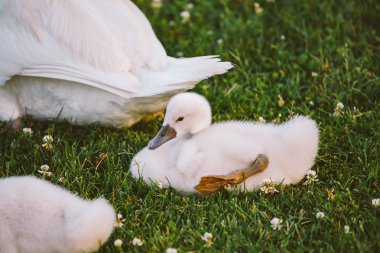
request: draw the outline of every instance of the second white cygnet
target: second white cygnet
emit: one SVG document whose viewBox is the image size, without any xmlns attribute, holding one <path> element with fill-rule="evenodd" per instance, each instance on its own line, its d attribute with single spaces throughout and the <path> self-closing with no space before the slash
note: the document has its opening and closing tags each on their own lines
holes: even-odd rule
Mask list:
<svg viewBox="0 0 380 253">
<path fill-rule="evenodd" d="M 48 182 L 31 176 L 23 176 L 21 177 L 11 177 L 0 180 L 0 253 L 68 253 L 91 252 L 98 250 L 101 245 L 106 242 L 113 230 L 115 221 L 115 213 L 113 208 L 103 197 L 95 200 L 84 200 L 67 191 Z"/>
</svg>

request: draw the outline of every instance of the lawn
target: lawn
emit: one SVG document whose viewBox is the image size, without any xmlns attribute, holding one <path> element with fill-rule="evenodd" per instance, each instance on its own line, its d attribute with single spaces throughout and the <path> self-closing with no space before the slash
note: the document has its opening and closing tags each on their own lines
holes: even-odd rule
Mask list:
<svg viewBox="0 0 380 253">
<path fill-rule="evenodd" d="M 376 0 L 354 1 L 309 0 L 303 1 L 258 1 L 259 7 L 249 0 L 192 1 L 193 6 L 188 6 L 188 1 L 176 1 L 164 1 L 161 9 L 151 8 L 151 1 L 137 1 L 137 4 L 148 17 L 169 55 L 190 56 L 217 54 L 224 60 L 232 61 L 236 67 L 225 74 L 199 83 L 194 91 L 207 97 L 211 103 L 214 122 L 233 119 L 257 121 L 261 116 L 268 122 L 282 122 L 296 114 L 309 115 L 318 122 L 320 133 L 320 150 L 314 168 L 319 180 L 310 184 L 278 187 L 279 192 L 272 195 L 259 191 L 238 193 L 221 192 L 205 198 L 194 195 L 184 196 L 174 189 L 161 189 L 157 187 L 148 187 L 141 181 L 134 180 L 128 172 L 129 164 L 134 154 L 144 147 L 160 128 L 162 118 L 140 123 L 129 129 L 112 129 L 95 126 L 78 127 L 64 122 L 41 122 L 25 119 L 22 127 L 31 127 L 34 133 L 30 136 L 20 131 L 10 132 L 5 124 L 0 125 L 0 177 L 31 174 L 42 178 L 38 171 L 43 164 L 48 164 L 53 174 L 48 180 L 64 187 L 84 198 L 95 198 L 103 194 L 125 218 L 124 226 L 116 229 L 107 243 L 101 248 L 101 252 L 163 252 L 170 247 L 182 252 L 380 252 L 380 206 L 372 205 L 372 200 L 380 197 L 380 2 Z M 53 136 L 53 150 L 48 151 L 41 147 L 42 139 L 47 133 Z M 274 231 L 269 221 L 274 217 L 282 218 L 282 229 Z M 208 245 L 200 238 L 206 231 L 213 234 L 212 245 Z M 190 18 L 183 23 L 180 13 L 188 8 Z M 136 237 L 143 241 L 143 246 L 132 246 L 132 240 Z M 116 248 L 112 243 L 118 238 L 124 242 L 121 248 Z M 323 219 L 316 219 L 317 211 L 326 214 Z M 339 101 L 344 107 L 336 110 Z M 344 226 L 349 226 L 349 231 L 345 231 Z"/>
</svg>

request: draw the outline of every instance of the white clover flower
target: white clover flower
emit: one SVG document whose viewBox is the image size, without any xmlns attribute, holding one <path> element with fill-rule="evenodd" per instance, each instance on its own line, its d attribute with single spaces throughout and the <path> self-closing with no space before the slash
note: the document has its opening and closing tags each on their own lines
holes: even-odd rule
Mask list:
<svg viewBox="0 0 380 253">
<path fill-rule="evenodd" d="M 159 180 L 156 184 L 159 189 L 162 189 L 163 187 L 163 183 L 160 181 Z"/>
<path fill-rule="evenodd" d="M 276 188 L 276 184 L 269 178 L 264 178 L 262 181 L 262 188 L 261 186 L 260 190 L 267 194 L 273 194 L 279 191 Z"/>
<path fill-rule="evenodd" d="M 54 139 L 53 138 L 51 135 L 45 135 L 43 138 L 43 142 L 53 142 Z"/>
<path fill-rule="evenodd" d="M 180 14 L 180 15 L 182 19 L 182 23 L 185 23 L 190 19 L 191 15 L 189 11 L 185 10 L 184 12 L 183 10 Z"/>
<path fill-rule="evenodd" d="M 319 211 L 319 212 L 316 213 L 316 218 L 318 219 L 322 219 L 326 216 L 325 215 L 324 213 Z"/>
<path fill-rule="evenodd" d="M 123 243 L 121 239 L 118 239 L 114 241 L 114 246 L 117 247 L 121 247 Z"/>
<path fill-rule="evenodd" d="M 338 102 L 336 106 L 335 110 L 333 114 L 333 116 L 337 117 L 341 115 L 344 107 L 343 103 L 339 102 Z"/>
<path fill-rule="evenodd" d="M 313 182 L 319 181 L 319 179 L 317 179 L 318 175 L 317 177 L 316 171 L 312 170 L 308 170 L 306 174 L 306 182 L 305 180 L 304 185 L 309 184 Z"/>
<path fill-rule="evenodd" d="M 51 150 L 53 147 L 52 143 L 54 139 L 53 138 L 51 135 L 45 135 L 43 138 L 43 142 L 45 143 L 41 144 L 43 145 L 41 146 L 47 150 Z"/>
<path fill-rule="evenodd" d="M 43 164 L 45 165 L 41 165 L 40 168 L 42 171 L 48 171 L 50 169 L 49 165 Z"/>
<path fill-rule="evenodd" d="M 307 176 L 312 177 L 317 177 L 316 172 L 317 171 L 312 170 L 308 170 L 307 172 Z"/>
<path fill-rule="evenodd" d="M 162 7 L 162 0 L 152 0 L 151 5 L 152 8 L 158 9 Z"/>
<path fill-rule="evenodd" d="M 115 222 L 114 227 L 120 228 L 124 226 L 125 219 L 123 219 L 123 215 L 119 213 L 117 214 L 117 218 Z"/>
<path fill-rule="evenodd" d="M 270 221 L 272 229 L 275 230 L 280 230 L 282 226 L 282 219 L 280 219 L 276 217 L 274 217 L 274 219 L 273 217 L 271 221 Z"/>
<path fill-rule="evenodd" d="M 177 249 L 173 248 L 167 248 L 166 251 L 166 253 L 177 253 Z"/>
<path fill-rule="evenodd" d="M 261 14 L 263 12 L 263 8 L 261 7 L 259 3 L 255 2 L 254 5 L 255 13 L 257 14 Z"/>
<path fill-rule="evenodd" d="M 142 240 L 138 238 L 135 237 L 132 242 L 133 245 L 136 246 L 142 246 L 143 244 Z"/>
<path fill-rule="evenodd" d="M 314 72 L 312 72 L 311 75 L 314 79 L 315 78 L 318 76 L 318 73 Z"/>
<path fill-rule="evenodd" d="M 58 181 L 61 183 L 65 183 L 66 181 L 67 180 L 63 177 L 60 177 Z"/>
<path fill-rule="evenodd" d="M 202 237 L 201 235 L 201 239 L 206 242 L 206 246 L 209 247 L 211 247 L 213 243 L 212 240 L 213 236 L 212 233 L 207 232 L 206 231 Z"/>
<path fill-rule="evenodd" d="M 379 207 L 380 205 L 380 198 L 375 198 L 377 199 L 372 199 L 372 205 L 376 207 Z"/>
<path fill-rule="evenodd" d="M 50 177 L 52 176 L 52 172 L 49 171 L 50 167 L 49 166 L 45 164 L 46 165 L 41 165 L 40 168 L 41 169 L 37 171 L 44 177 L 47 176 L 45 177 Z"/>
<path fill-rule="evenodd" d="M 281 35 L 280 38 L 280 40 L 284 41 L 286 39 L 285 35 Z"/>
<path fill-rule="evenodd" d="M 262 124 L 266 123 L 266 121 L 261 115 L 259 118 L 259 123 L 263 123 Z"/>
<path fill-rule="evenodd" d="M 221 38 L 217 40 L 217 44 L 220 45 L 222 45 L 224 42 L 225 41 Z"/>
<path fill-rule="evenodd" d="M 206 241 L 213 238 L 213 237 L 212 233 L 207 232 L 206 231 L 202 237 L 201 235 L 201 239 L 204 241 Z"/>
<path fill-rule="evenodd" d="M 31 135 L 33 134 L 33 132 L 31 128 L 23 128 L 22 130 L 24 134 Z"/>
<path fill-rule="evenodd" d="M 346 234 L 350 232 L 350 227 L 348 225 L 344 225 L 344 233 L 346 233 Z"/>
<path fill-rule="evenodd" d="M 194 4 L 193 3 L 189 3 L 185 6 L 187 7 L 185 8 L 189 10 L 194 8 Z"/>
<path fill-rule="evenodd" d="M 309 104 L 310 106 L 314 106 L 315 105 L 313 101 L 309 101 Z"/>
</svg>

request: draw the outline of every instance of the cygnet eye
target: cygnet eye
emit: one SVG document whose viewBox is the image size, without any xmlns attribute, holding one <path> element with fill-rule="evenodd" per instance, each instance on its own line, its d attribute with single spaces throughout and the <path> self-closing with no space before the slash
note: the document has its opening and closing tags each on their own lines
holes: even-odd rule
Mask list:
<svg viewBox="0 0 380 253">
<path fill-rule="evenodd" d="M 185 120 L 184 119 L 184 117 L 180 117 L 175 121 L 178 122 Z"/>
</svg>

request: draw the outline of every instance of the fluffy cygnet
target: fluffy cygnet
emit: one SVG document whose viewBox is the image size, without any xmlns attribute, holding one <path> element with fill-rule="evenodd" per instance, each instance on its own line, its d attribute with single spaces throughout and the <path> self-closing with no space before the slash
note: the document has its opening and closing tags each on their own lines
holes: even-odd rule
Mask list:
<svg viewBox="0 0 380 253">
<path fill-rule="evenodd" d="M 318 149 L 319 134 L 316 122 L 306 116 L 298 116 L 282 124 L 263 124 L 247 121 L 228 121 L 215 124 L 211 124 L 211 109 L 207 99 L 195 93 L 185 93 L 174 96 L 168 104 L 162 128 L 155 138 L 149 142 L 148 146 L 142 150 L 133 158 L 130 168 L 132 175 L 137 178 L 142 177 L 146 183 L 159 182 L 165 186 L 171 186 L 181 191 L 192 192 L 202 179 L 210 179 L 209 175 L 215 175 L 225 181 L 221 186 L 232 183 L 242 190 L 251 190 L 261 186 L 264 178 L 270 178 L 274 183 L 291 184 L 298 183 L 313 165 Z"/>
<path fill-rule="evenodd" d="M 108 239 L 113 230 L 115 219 L 115 213 L 113 208 L 105 199 L 101 198 L 94 200 L 84 200 L 67 191 L 48 182 L 31 176 L 24 176 L 20 177 L 12 177 L 0 179 L 0 253 L 61 253 L 92 252 L 98 250 L 101 245 Z"/>
</svg>

